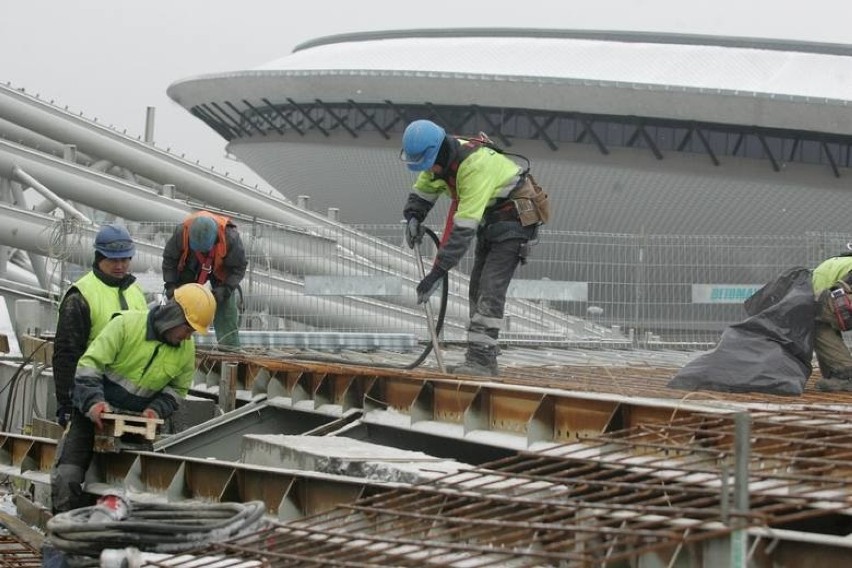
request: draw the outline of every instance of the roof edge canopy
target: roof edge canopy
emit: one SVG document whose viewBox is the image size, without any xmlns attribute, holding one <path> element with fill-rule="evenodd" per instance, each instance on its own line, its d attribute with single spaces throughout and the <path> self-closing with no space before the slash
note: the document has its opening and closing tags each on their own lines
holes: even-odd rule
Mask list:
<svg viewBox="0 0 852 568">
<path fill-rule="evenodd" d="M 521 28 L 463 28 L 435 29 L 388 30 L 337 34 L 313 39 L 299 44 L 293 49 L 293 53 L 325 45 L 344 43 L 390 39 L 475 37 L 490 38 L 508 37 L 529 38 L 578 39 L 634 43 L 649 43 L 679 45 L 693 45 L 727 47 L 848 56 L 852 56 L 852 45 L 775 39 L 657 32 L 648 32 L 605 30 L 580 30 Z"/>
</svg>

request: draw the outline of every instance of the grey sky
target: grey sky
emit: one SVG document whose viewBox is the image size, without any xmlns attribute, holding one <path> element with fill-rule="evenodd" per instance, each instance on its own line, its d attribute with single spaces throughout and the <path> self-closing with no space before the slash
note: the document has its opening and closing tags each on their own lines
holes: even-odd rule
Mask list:
<svg viewBox="0 0 852 568">
<path fill-rule="evenodd" d="M 807 3 L 800 0 L 715 0 L 707 3 L 694 0 L 524 0 L 517 2 L 495 2 L 372 0 L 314 2 L 278 0 L 7 0 L 3 1 L 3 31 L 0 35 L 0 79 L 88 116 L 140 136 L 144 131 L 146 106 L 157 107 L 156 143 L 254 183 L 254 177 L 244 168 L 224 158 L 224 141 L 166 96 L 166 87 L 176 80 L 200 74 L 247 69 L 288 54 L 298 43 L 322 36 L 361 31 L 449 27 L 523 27 L 674 32 L 801 40 L 852 44 L 852 1 L 840 0 Z"/>
</svg>

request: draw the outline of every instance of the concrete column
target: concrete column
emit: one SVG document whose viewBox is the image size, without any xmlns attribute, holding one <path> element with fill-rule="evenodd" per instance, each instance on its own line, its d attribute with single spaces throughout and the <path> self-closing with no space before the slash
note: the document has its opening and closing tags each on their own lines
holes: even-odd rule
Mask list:
<svg viewBox="0 0 852 568">
<path fill-rule="evenodd" d="M 155 112 L 155 107 L 149 106 L 146 110 L 146 117 L 144 137 L 144 141 L 147 143 L 154 143 L 154 134 Z"/>
</svg>

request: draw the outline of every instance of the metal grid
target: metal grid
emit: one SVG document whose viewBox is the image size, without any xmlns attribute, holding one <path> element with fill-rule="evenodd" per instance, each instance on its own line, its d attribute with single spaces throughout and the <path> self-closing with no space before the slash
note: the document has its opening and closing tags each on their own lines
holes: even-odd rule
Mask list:
<svg viewBox="0 0 852 568">
<path fill-rule="evenodd" d="M 530 261 L 517 272 L 516 279 L 527 284 L 511 291 L 502 340 L 514 345 L 528 341 L 619 343 L 623 346 L 665 345 L 691 349 L 709 349 L 727 326 L 745 319 L 742 303 L 747 294 L 792 266 L 814 266 L 825 257 L 845 249 L 848 235 L 810 234 L 805 237 L 769 237 L 637 235 L 542 231 Z M 276 334 L 332 331 L 337 333 L 404 334 L 425 343 L 430 338 L 421 308 L 414 302 L 414 288 L 418 280 L 413 254 L 403 245 L 400 225 L 298 228 L 237 219 L 250 263 L 242 287 L 242 330 Z M 152 244 L 134 259 L 134 269 L 144 288 L 152 295 L 162 291 L 160 248 L 175 227 L 170 223 L 132 223 L 129 229 L 138 241 Z M 464 340 L 468 313 L 467 284 L 463 275 L 471 269 L 472 259 L 468 254 L 450 280 L 450 299 L 443 339 L 450 341 Z M 548 299 L 544 287 L 541 298 L 528 296 L 540 281 L 563 288 L 579 287 L 586 291 L 574 299 Z M 50 252 L 60 259 L 68 257 L 72 247 L 86 247 L 73 227 L 65 227 L 64 246 Z M 54 273 L 64 275 L 61 289 L 88 270 L 88 266 L 65 265 Z M 50 315 L 39 328 L 51 329 L 56 320 Z M 88 249 L 71 256 L 88 258 Z"/>
<path fill-rule="evenodd" d="M 233 557 L 255 558 L 270 566 L 479 566 L 606 565 L 662 550 L 674 558 L 685 544 L 729 535 L 734 518 L 750 527 L 778 527 L 784 524 L 834 515 L 852 505 L 852 413 L 847 410 L 756 413 L 751 416 L 753 445 L 749 461 L 750 511 L 732 511 L 735 427 L 732 415 L 696 415 L 669 423 L 651 424 L 536 453 L 528 452 L 426 484 L 399 489 L 290 524 L 280 524 L 244 539 L 214 546 L 209 551 Z"/>
<path fill-rule="evenodd" d="M 42 557 L 41 553 L 15 536 L 0 534 L 0 568 L 37 568 L 42 566 Z"/>
</svg>

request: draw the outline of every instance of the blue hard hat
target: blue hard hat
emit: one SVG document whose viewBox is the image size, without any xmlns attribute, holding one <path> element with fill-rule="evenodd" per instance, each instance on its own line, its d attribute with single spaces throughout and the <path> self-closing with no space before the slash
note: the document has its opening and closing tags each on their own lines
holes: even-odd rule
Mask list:
<svg viewBox="0 0 852 568">
<path fill-rule="evenodd" d="M 446 136 L 445 130 L 440 126 L 429 120 L 422 119 L 411 122 L 405 129 L 402 140 L 402 148 L 400 152 L 400 159 L 406 163 L 409 170 L 418 172 L 429 170 L 434 164 L 442 144 Z"/>
<path fill-rule="evenodd" d="M 131 237 L 128 231 L 124 226 L 116 224 L 106 224 L 100 228 L 96 236 L 94 243 L 95 250 L 105 257 L 112 259 L 133 257 L 135 253 L 135 246 Z"/>
<path fill-rule="evenodd" d="M 216 221 L 212 218 L 207 216 L 199 216 L 192 220 L 189 230 L 189 245 L 192 250 L 203 253 L 208 253 L 216 241 L 218 229 Z"/>
</svg>

